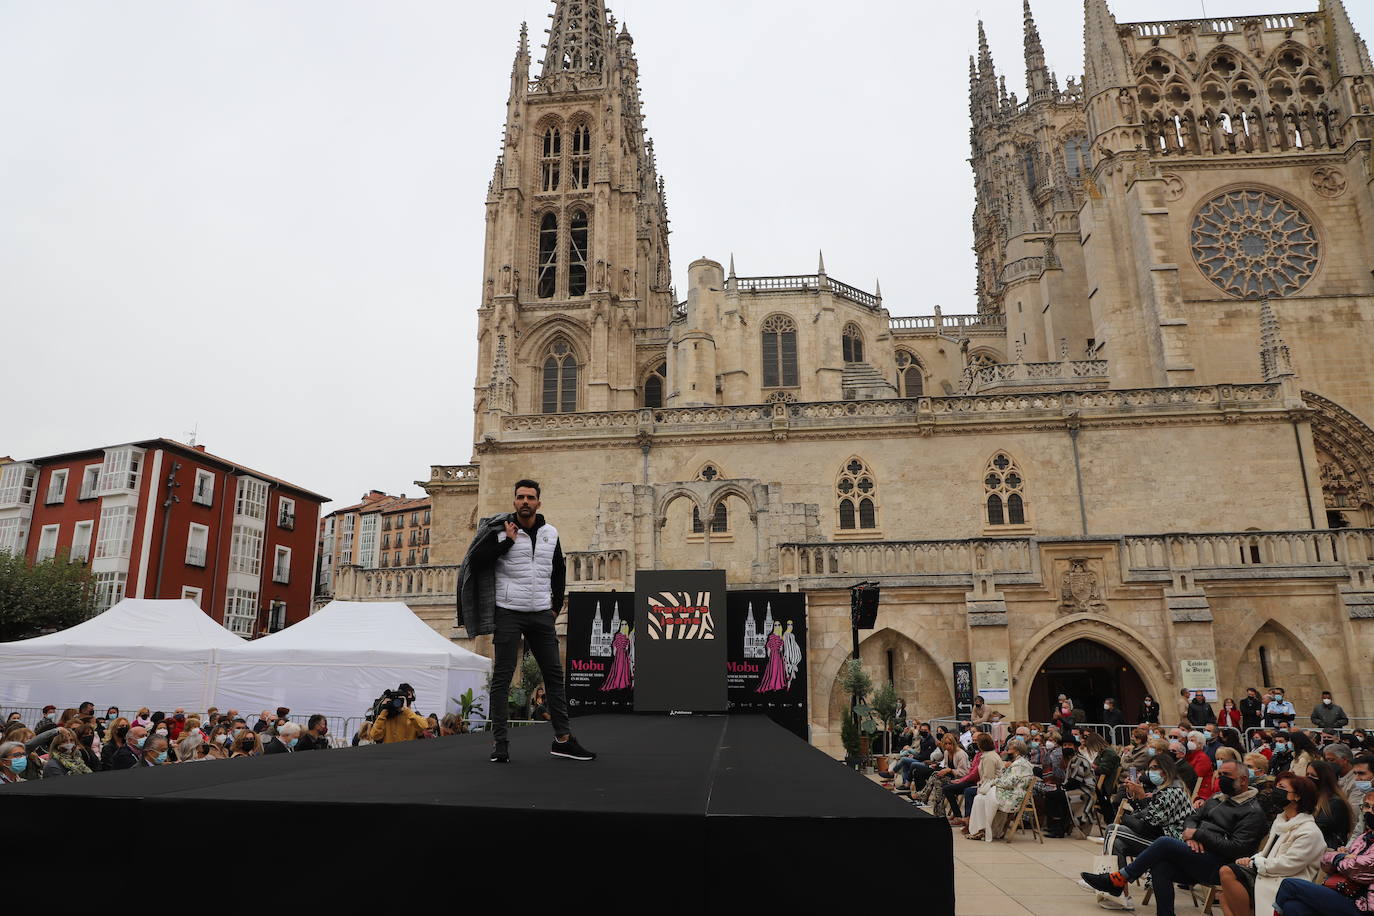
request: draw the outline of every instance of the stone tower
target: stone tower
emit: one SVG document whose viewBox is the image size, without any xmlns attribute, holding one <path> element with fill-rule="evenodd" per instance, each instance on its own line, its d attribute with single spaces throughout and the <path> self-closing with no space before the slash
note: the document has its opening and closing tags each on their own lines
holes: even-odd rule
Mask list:
<svg viewBox="0 0 1374 916">
<path fill-rule="evenodd" d="M 662 364 L 664 337 L 644 331 L 667 326 L 671 303 L 667 213 L 663 184 L 656 171 L 652 142 L 645 134 L 632 36 L 609 16 L 602 0 L 556 0 L 538 77 L 530 79 L 531 57 L 526 27 L 522 25 L 511 74 L 503 142 L 488 189 L 483 277 L 479 310 L 479 361 L 475 371 L 475 440 L 496 435 L 505 415 L 634 408 L 643 367 Z"/>
<path fill-rule="evenodd" d="M 1062 91 L 1055 76 L 1046 65 L 1043 45 L 1028 2 L 1023 4 L 1026 95 L 1024 102 L 1006 88 L 1005 75 L 999 78 L 980 22 L 977 59 L 970 58 L 970 138 L 977 195 L 973 223 L 977 270 L 977 297 L 979 313 L 1006 315 L 1008 360 L 1017 354 L 1029 362 L 1061 359 L 1067 348 L 1075 358 L 1083 355 L 1093 334 L 1086 307 L 1086 282 L 1079 252 L 1078 213 L 1085 196 L 1085 181 L 1092 160 L 1080 85 L 1071 77 Z"/>
</svg>

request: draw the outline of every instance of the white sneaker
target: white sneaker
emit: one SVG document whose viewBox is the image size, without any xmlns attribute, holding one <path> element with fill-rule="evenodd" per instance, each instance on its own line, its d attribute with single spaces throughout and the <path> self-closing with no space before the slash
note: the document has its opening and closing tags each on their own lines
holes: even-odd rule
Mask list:
<svg viewBox="0 0 1374 916">
<path fill-rule="evenodd" d="M 1123 911 L 1136 909 L 1135 902 L 1128 896 L 1123 894 L 1121 897 L 1114 897 L 1100 892 L 1096 894 L 1098 906 L 1103 909 Z"/>
</svg>

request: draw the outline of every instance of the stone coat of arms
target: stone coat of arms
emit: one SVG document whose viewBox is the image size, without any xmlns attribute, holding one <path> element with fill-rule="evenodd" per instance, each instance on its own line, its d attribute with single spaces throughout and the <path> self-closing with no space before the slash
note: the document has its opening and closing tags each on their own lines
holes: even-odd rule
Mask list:
<svg viewBox="0 0 1374 916">
<path fill-rule="evenodd" d="M 1098 572 L 1091 568 L 1089 558 L 1072 558 L 1067 561 L 1068 567 L 1061 577 L 1061 598 L 1058 609 L 1064 614 L 1099 612 L 1105 610 L 1105 603 L 1102 598 L 1102 589 L 1101 578 Z"/>
</svg>

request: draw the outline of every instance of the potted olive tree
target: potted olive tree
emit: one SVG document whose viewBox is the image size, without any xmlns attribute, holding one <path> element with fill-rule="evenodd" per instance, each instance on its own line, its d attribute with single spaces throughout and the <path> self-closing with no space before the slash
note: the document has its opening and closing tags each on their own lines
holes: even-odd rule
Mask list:
<svg viewBox="0 0 1374 916">
<path fill-rule="evenodd" d="M 848 762 L 861 766 L 866 762 L 870 752 L 873 721 L 864 702 L 872 688 L 872 680 L 858 659 L 850 659 L 842 669 L 839 677 L 842 690 L 851 697 L 851 712 L 847 718 L 856 734 L 857 746 L 855 751 L 846 750 L 850 755 Z"/>
</svg>

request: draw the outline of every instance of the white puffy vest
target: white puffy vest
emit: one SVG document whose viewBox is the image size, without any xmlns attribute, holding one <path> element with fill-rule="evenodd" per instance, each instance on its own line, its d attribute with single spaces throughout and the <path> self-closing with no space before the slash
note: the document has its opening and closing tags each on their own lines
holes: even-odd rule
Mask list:
<svg viewBox="0 0 1374 916">
<path fill-rule="evenodd" d="M 535 532 L 535 542 L 532 550 L 529 535 L 518 525 L 515 543 L 498 558 L 496 565 L 496 604 L 500 607 L 516 611 L 533 612 L 549 610 L 552 602 L 551 585 L 555 549 L 558 541 L 558 531 L 546 522 Z M 497 534 L 500 541 L 506 540 L 506 533 L 502 531 Z"/>
</svg>

